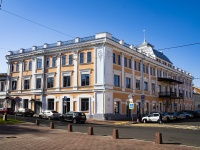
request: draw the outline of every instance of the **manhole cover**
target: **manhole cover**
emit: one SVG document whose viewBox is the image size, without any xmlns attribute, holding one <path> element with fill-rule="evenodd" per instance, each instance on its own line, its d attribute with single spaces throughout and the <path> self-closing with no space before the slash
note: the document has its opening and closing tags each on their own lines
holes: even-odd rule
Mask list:
<svg viewBox="0 0 200 150">
<path fill-rule="evenodd" d="M 18 138 L 14 136 L 8 136 L 10 137 L 5 137 L 8 138 Z"/>
</svg>

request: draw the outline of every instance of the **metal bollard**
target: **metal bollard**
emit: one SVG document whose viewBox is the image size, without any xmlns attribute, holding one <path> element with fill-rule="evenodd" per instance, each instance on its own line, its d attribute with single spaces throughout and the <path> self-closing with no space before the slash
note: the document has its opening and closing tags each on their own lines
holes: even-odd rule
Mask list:
<svg viewBox="0 0 200 150">
<path fill-rule="evenodd" d="M 68 132 L 72 132 L 72 125 L 70 124 L 68 124 Z"/>
<path fill-rule="evenodd" d="M 157 132 L 156 134 L 155 132 L 155 144 L 162 144 L 162 133 Z"/>
<path fill-rule="evenodd" d="M 4 114 L 3 117 L 3 121 L 7 121 L 7 114 Z"/>
<path fill-rule="evenodd" d="M 54 123 L 52 122 L 50 122 L 50 129 L 54 129 Z"/>
<path fill-rule="evenodd" d="M 36 120 L 36 125 L 39 125 L 40 124 L 39 120 Z"/>
<path fill-rule="evenodd" d="M 93 127 L 88 127 L 88 135 L 93 135 Z"/>
<path fill-rule="evenodd" d="M 112 135 L 113 139 L 118 139 L 119 137 L 118 130 L 117 129 L 113 129 L 113 131 Z"/>
</svg>

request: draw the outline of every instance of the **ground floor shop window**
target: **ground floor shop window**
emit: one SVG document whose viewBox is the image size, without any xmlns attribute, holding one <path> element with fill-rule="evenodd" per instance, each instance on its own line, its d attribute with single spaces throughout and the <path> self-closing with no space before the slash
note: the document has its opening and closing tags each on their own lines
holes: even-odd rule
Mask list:
<svg viewBox="0 0 200 150">
<path fill-rule="evenodd" d="M 81 111 L 88 111 L 89 109 L 89 98 L 82 98 L 81 101 Z"/>
<path fill-rule="evenodd" d="M 28 108 L 28 99 L 24 99 L 24 108 Z"/>
<path fill-rule="evenodd" d="M 153 111 L 156 111 L 156 103 L 153 103 Z"/>
<path fill-rule="evenodd" d="M 54 110 L 54 99 L 48 99 L 48 110 Z"/>
</svg>

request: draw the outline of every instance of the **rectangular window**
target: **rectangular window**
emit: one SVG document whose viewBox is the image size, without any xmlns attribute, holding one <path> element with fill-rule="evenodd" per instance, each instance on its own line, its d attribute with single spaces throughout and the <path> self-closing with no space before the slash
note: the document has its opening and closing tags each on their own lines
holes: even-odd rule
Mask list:
<svg viewBox="0 0 200 150">
<path fill-rule="evenodd" d="M 81 111 L 88 111 L 89 109 L 89 98 L 81 98 Z"/>
<path fill-rule="evenodd" d="M 12 90 L 16 90 L 17 86 L 17 81 L 12 81 Z"/>
<path fill-rule="evenodd" d="M 116 62 L 115 53 L 113 53 L 113 62 L 115 65 Z"/>
<path fill-rule="evenodd" d="M 122 56 L 118 55 L 118 65 L 121 65 L 121 57 Z"/>
<path fill-rule="evenodd" d="M 56 67 L 56 62 L 57 58 L 55 57 L 53 57 L 52 60 L 52 67 Z"/>
<path fill-rule="evenodd" d="M 40 89 L 41 87 L 41 78 L 37 78 L 36 81 L 36 89 Z"/>
<path fill-rule="evenodd" d="M 16 67 L 16 71 L 19 72 L 19 64 L 17 62 Z"/>
<path fill-rule="evenodd" d="M 156 73 L 154 72 L 156 72 L 154 67 L 153 69 L 153 75 L 154 77 Z"/>
<path fill-rule="evenodd" d="M 91 52 L 87 52 L 87 63 L 91 63 L 91 62 L 92 58 L 91 60 L 92 54 Z"/>
<path fill-rule="evenodd" d="M 138 71 L 142 70 L 141 69 L 140 66 L 140 62 L 138 62 Z"/>
<path fill-rule="evenodd" d="M 23 64 L 24 69 L 23 67 L 24 72 L 25 70 L 26 72 L 27 67 L 27 63 L 25 61 Z"/>
<path fill-rule="evenodd" d="M 157 70 L 157 77 L 160 77 L 159 72 L 159 70 Z"/>
<path fill-rule="evenodd" d="M 145 65 L 143 63 L 143 73 L 145 73 Z"/>
<path fill-rule="evenodd" d="M 70 76 L 63 76 L 63 87 L 69 87 L 70 85 Z"/>
<path fill-rule="evenodd" d="M 30 80 L 24 80 L 24 89 L 29 89 L 30 84 L 29 86 L 30 83 Z"/>
<path fill-rule="evenodd" d="M 53 88 L 54 86 L 54 78 L 53 77 L 49 77 L 48 79 L 47 77 L 47 88 Z"/>
<path fill-rule="evenodd" d="M 161 90 L 161 85 L 158 85 L 158 91 L 161 92 L 162 88 Z"/>
<path fill-rule="evenodd" d="M 134 63 L 135 70 L 137 70 L 137 62 L 135 60 Z"/>
<path fill-rule="evenodd" d="M 152 83 L 152 92 L 155 92 L 155 85 L 156 84 Z"/>
<path fill-rule="evenodd" d="M 46 61 L 46 66 L 47 68 L 50 67 L 50 58 L 47 58 Z"/>
<path fill-rule="evenodd" d="M 150 75 L 154 75 L 152 73 L 152 67 L 150 67 Z"/>
<path fill-rule="evenodd" d="M 114 75 L 114 86 L 119 87 L 120 87 L 120 76 L 118 75 Z"/>
<path fill-rule="evenodd" d="M 129 68 L 132 68 L 132 63 L 131 65 L 132 62 L 130 58 L 129 61 Z"/>
<path fill-rule="evenodd" d="M 73 65 L 73 54 L 70 54 L 69 57 L 69 65 Z"/>
<path fill-rule="evenodd" d="M 29 61 L 29 70 L 32 70 L 32 61 Z"/>
<path fill-rule="evenodd" d="M 150 73 L 149 72 L 148 69 L 148 64 L 146 67 L 146 74 Z"/>
<path fill-rule="evenodd" d="M 127 67 L 127 59 L 128 58 L 124 57 L 124 67 Z"/>
<path fill-rule="evenodd" d="M 84 53 L 80 53 L 80 64 L 84 63 Z"/>
<path fill-rule="evenodd" d="M 62 66 L 65 66 L 66 64 L 66 56 L 64 54 L 62 57 Z"/>
<path fill-rule="evenodd" d="M 54 99 L 48 99 L 48 110 L 54 110 Z"/>
<path fill-rule="evenodd" d="M 144 82 L 144 90 L 147 91 L 148 91 L 148 82 Z"/>
<path fill-rule="evenodd" d="M 14 64 L 11 64 L 11 72 L 14 72 Z"/>
<path fill-rule="evenodd" d="M 28 108 L 28 99 L 24 99 L 24 108 Z"/>
<path fill-rule="evenodd" d="M 1 87 L 0 91 L 4 91 L 4 82 L 1 82 Z"/>
<path fill-rule="evenodd" d="M 126 88 L 131 88 L 131 78 L 126 77 Z"/>
<path fill-rule="evenodd" d="M 140 80 L 136 80 L 136 89 L 139 90 L 140 90 Z"/>
<path fill-rule="evenodd" d="M 81 77 L 81 86 L 85 86 L 89 85 L 89 74 L 82 74 Z"/>
<path fill-rule="evenodd" d="M 42 67 L 42 59 L 37 59 L 37 69 L 41 69 Z"/>
</svg>

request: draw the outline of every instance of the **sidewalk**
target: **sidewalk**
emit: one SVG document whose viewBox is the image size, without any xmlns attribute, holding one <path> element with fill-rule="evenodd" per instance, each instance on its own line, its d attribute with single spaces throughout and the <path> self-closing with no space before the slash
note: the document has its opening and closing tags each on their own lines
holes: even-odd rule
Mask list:
<svg viewBox="0 0 200 150">
<path fill-rule="evenodd" d="M 68 150 L 66 149 L 73 150 L 129 150 L 133 149 L 144 150 L 148 149 L 149 150 L 153 150 L 157 149 L 164 150 L 194 150 L 199 149 L 199 148 L 184 146 L 175 145 L 167 144 L 156 144 L 153 142 L 131 139 L 114 139 L 110 136 L 106 136 L 88 135 L 83 133 L 75 132 L 69 132 L 66 130 L 55 129 L 51 129 L 47 127 L 39 126 L 34 125 L 36 124 L 28 123 L 22 123 L 24 124 L 12 125 L 0 125 L 0 150 L 25 150 L 29 149 L 34 150 L 58 150 L 56 149 L 63 150 Z"/>
</svg>

